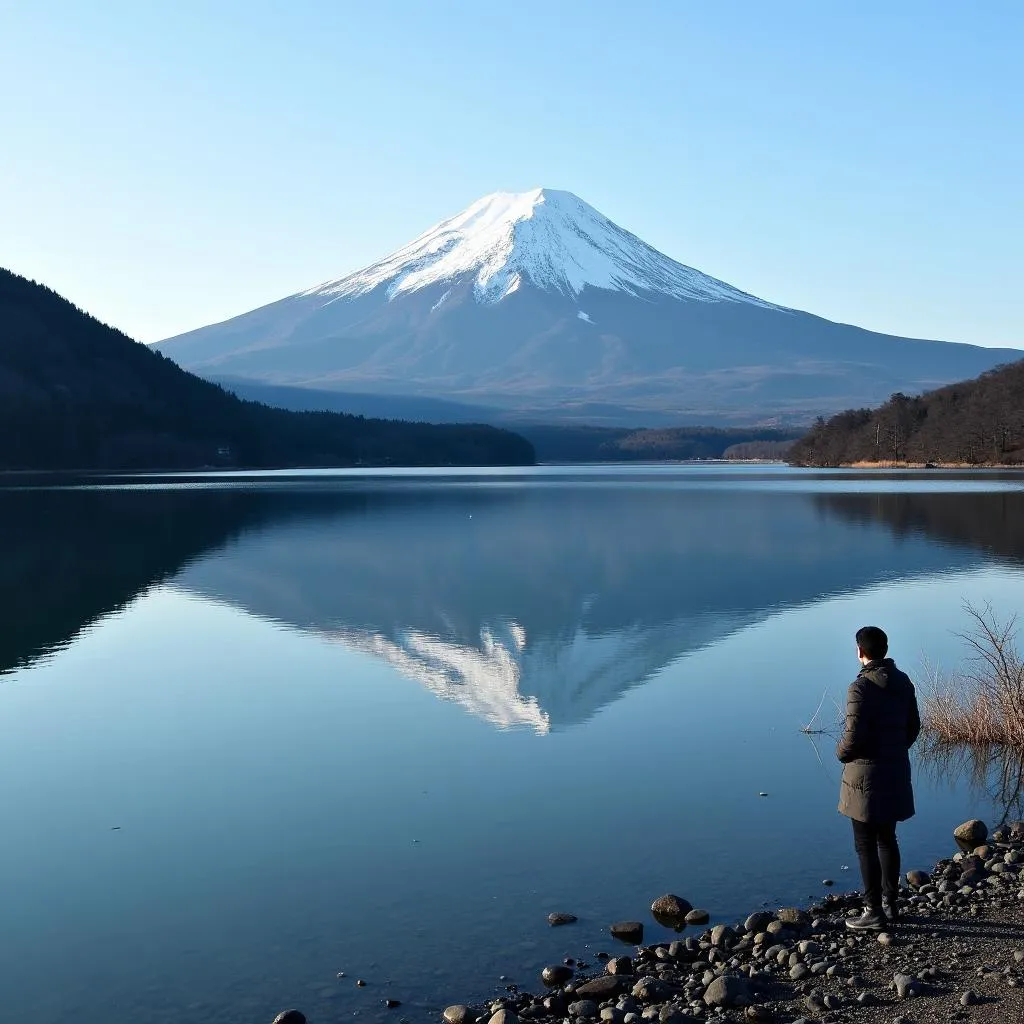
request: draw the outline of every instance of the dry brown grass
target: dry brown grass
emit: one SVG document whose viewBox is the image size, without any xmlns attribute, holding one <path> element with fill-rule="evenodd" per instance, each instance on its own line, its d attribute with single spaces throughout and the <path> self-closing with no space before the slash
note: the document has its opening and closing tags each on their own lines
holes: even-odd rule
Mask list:
<svg viewBox="0 0 1024 1024">
<path fill-rule="evenodd" d="M 927 462 L 883 460 L 871 461 L 862 460 L 843 464 L 846 468 L 875 469 L 921 469 L 925 468 L 954 469 L 1020 468 L 1013 464 L 988 462 L 982 463 L 952 462 Z"/>
<path fill-rule="evenodd" d="M 970 650 L 969 668 L 952 676 L 936 679 L 928 691 L 922 695 L 921 709 L 923 730 L 933 743 L 951 745 L 966 745 L 979 748 L 1006 747 L 1024 750 L 1024 661 L 1016 645 L 1016 617 L 1001 622 L 987 605 L 982 610 L 968 604 L 965 608 L 974 621 L 974 629 L 962 635 Z"/>
</svg>

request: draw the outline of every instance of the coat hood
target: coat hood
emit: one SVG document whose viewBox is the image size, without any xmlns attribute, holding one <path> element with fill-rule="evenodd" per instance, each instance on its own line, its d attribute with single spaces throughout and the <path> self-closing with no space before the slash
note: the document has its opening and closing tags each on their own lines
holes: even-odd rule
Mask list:
<svg viewBox="0 0 1024 1024">
<path fill-rule="evenodd" d="M 872 660 L 860 670 L 859 676 L 868 680 L 883 690 L 888 687 L 895 664 L 891 658 Z"/>
</svg>

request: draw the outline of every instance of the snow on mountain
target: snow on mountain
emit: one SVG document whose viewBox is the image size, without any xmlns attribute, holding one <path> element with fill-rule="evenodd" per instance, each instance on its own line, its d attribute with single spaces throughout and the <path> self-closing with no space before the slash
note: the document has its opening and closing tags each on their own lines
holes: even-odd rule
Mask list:
<svg viewBox="0 0 1024 1024">
<path fill-rule="evenodd" d="M 525 193 L 496 193 L 483 197 L 459 214 L 436 225 L 388 257 L 360 271 L 320 285 L 301 294 L 333 299 L 363 295 L 385 285 L 389 299 L 473 274 L 474 295 L 480 303 L 497 303 L 517 290 L 525 277 L 538 288 L 576 297 L 586 286 L 636 295 L 651 292 L 702 302 L 739 302 L 778 308 L 665 256 L 569 192 L 539 188 Z"/>
<path fill-rule="evenodd" d="M 373 265 L 226 320 L 161 342 L 158 349 L 192 372 L 228 383 L 436 399 L 495 411 L 482 418 L 534 422 L 569 420 L 631 426 L 680 423 L 802 422 L 840 409 L 877 405 L 895 391 L 914 393 L 968 378 L 1021 356 L 1019 351 L 887 336 L 767 302 L 667 257 L 569 192 L 539 189 L 486 196 Z"/>
</svg>

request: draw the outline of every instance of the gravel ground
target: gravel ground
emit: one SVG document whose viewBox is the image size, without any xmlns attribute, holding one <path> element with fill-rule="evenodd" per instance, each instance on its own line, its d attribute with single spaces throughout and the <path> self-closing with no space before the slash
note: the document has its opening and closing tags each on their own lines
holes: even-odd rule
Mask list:
<svg viewBox="0 0 1024 1024">
<path fill-rule="evenodd" d="M 606 973 L 570 976 L 574 964 L 550 966 L 547 979 L 554 984 L 536 994 L 515 992 L 485 1007 L 453 1006 L 444 1011 L 446 1024 L 591 1024 L 681 1024 L 693 1020 L 716 1022 L 915 1024 L 937 1021 L 1024 1024 L 1024 821 L 998 829 L 990 838 L 984 824 L 971 821 L 956 830 L 961 849 L 930 872 L 910 872 L 901 903 L 901 918 L 883 933 L 852 934 L 844 921 L 861 907 L 857 896 L 829 896 L 813 908 L 759 912 L 732 926 L 721 925 L 669 944 L 633 947 L 631 957 L 601 957 Z"/>
</svg>

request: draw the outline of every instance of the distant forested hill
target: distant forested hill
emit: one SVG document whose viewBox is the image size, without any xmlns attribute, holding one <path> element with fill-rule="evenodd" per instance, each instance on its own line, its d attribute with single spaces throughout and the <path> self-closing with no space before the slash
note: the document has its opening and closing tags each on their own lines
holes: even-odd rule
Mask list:
<svg viewBox="0 0 1024 1024">
<path fill-rule="evenodd" d="M 651 461 L 735 458 L 782 458 L 799 431 L 768 428 L 734 428 L 686 427 L 642 429 L 556 425 L 524 426 L 518 429 L 534 445 L 539 461 L 556 462 Z"/>
<path fill-rule="evenodd" d="M 529 464 L 535 460 L 531 443 L 509 431 L 481 425 L 430 425 L 371 419 L 335 413 L 289 412 L 242 400 L 179 368 L 175 363 L 86 314 L 48 288 L 0 268 L 0 470 L 38 469 L 187 468 L 206 466 L 274 467 L 289 466 Z"/>
<path fill-rule="evenodd" d="M 789 463 L 802 466 L 837 466 L 863 462 L 986 465 L 1024 464 L 1024 359 L 988 372 L 975 379 L 940 388 L 917 397 L 895 394 L 879 409 L 850 410 L 819 422 L 788 451 Z"/>
</svg>

